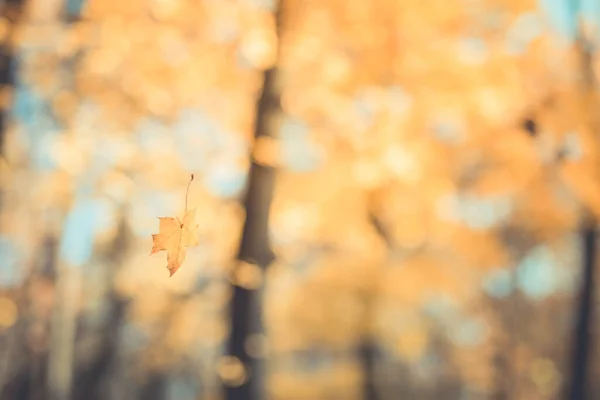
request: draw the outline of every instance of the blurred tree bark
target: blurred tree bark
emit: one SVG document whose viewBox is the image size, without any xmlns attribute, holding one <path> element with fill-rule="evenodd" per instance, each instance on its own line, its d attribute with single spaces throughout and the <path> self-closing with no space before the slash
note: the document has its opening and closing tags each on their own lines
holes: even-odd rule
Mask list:
<svg viewBox="0 0 600 400">
<path fill-rule="evenodd" d="M 268 218 L 274 182 L 274 172 L 272 167 L 260 165 L 253 161 L 250 169 L 248 189 L 244 203 L 246 215 L 240 246 L 237 257 L 239 261 L 257 264 L 263 271 L 273 261 L 274 257 L 270 248 L 268 236 Z M 245 288 L 233 283 L 233 294 L 230 306 L 230 334 L 228 346 L 228 354 L 237 358 L 248 368 L 249 372 L 246 382 L 237 387 L 226 386 L 227 399 L 251 399 L 251 390 L 259 385 L 256 372 L 257 366 L 257 360 L 252 358 L 246 351 L 245 344 L 248 337 L 254 334 L 259 334 L 262 330 L 260 299 L 260 289 L 254 290 Z M 273 112 L 277 100 L 272 88 L 273 70 L 265 72 L 265 80 L 263 93 L 259 102 L 256 132 L 256 137 L 269 135 L 265 132 L 267 115 Z"/>
<path fill-rule="evenodd" d="M 91 361 L 87 363 L 85 368 L 76 368 L 73 386 L 73 399 L 99 400 L 122 396 L 124 394 L 111 392 L 111 386 L 119 387 L 118 383 L 122 378 L 116 374 L 123 369 L 119 366 L 119 331 L 124 322 L 127 303 L 117 292 L 114 286 L 116 279 L 116 273 L 123 262 L 130 244 L 132 235 L 127 226 L 125 216 L 121 215 L 117 233 L 106 253 L 102 254 L 106 260 L 104 264 L 107 271 L 105 276 L 107 289 L 103 300 L 106 304 L 107 315 L 100 328 L 99 332 L 93 331 L 86 334 L 95 336 L 98 343 Z"/>
<path fill-rule="evenodd" d="M 28 396 L 28 391 L 32 389 L 28 384 L 28 379 L 34 372 L 29 370 L 36 364 L 31 361 L 25 365 L 14 365 L 13 360 L 14 354 L 23 351 L 27 357 L 33 356 L 23 342 L 21 337 L 25 329 L 24 324 L 17 323 L 7 335 L 3 342 L 6 346 L 0 354 L 0 398 L 18 398 Z M 3 90 L 12 92 L 15 84 L 15 54 L 11 39 L 14 29 L 20 22 L 25 4 L 25 0 L 4 0 L 0 7 L 0 17 L 8 23 L 8 31 L 0 44 L 0 86 Z M 0 156 L 4 156 L 4 141 L 7 128 L 7 119 L 9 104 L 3 102 L 0 106 Z M 24 306 L 26 294 L 25 283 L 19 293 L 20 306 Z M 3 192 L 4 188 L 0 188 L 0 208 L 2 208 L 4 200 Z"/>
<path fill-rule="evenodd" d="M 378 393 L 376 389 L 375 379 L 376 373 L 375 369 L 376 367 L 376 345 L 373 339 L 364 338 L 359 348 L 359 358 L 363 371 L 363 376 L 362 391 L 364 400 L 379 400 Z"/>
<path fill-rule="evenodd" d="M 592 330 L 594 325 L 595 279 L 597 234 L 596 229 L 597 222 L 595 217 L 586 210 L 580 233 L 582 245 L 582 262 L 579 295 L 574 309 L 575 327 L 572 337 L 571 375 L 569 384 L 567 398 L 574 400 L 592 399 L 588 380 L 589 376 L 590 355 L 593 350 L 593 334 Z M 591 45 L 585 38 L 581 28 L 576 45 L 580 59 L 581 76 L 579 81 L 583 107 L 585 112 L 586 123 L 597 136 L 600 125 L 600 118 L 597 113 L 598 101 L 598 87 L 594 72 Z"/>
<path fill-rule="evenodd" d="M 73 398 L 75 367 L 77 358 L 76 343 L 79 321 L 78 299 L 82 292 L 83 286 L 83 265 L 72 265 L 59 254 L 56 261 L 55 302 L 51 322 L 50 343 L 47 367 L 47 387 L 50 400 L 67 400 Z M 65 30 L 69 29 L 68 23 L 74 21 L 74 16 L 67 15 L 67 0 L 30 0 L 26 9 L 28 29 L 40 26 L 52 28 L 51 32 L 58 36 Z M 72 86 L 72 79 L 76 61 L 75 57 L 59 57 L 60 62 L 54 73 L 61 75 L 62 80 L 61 84 L 67 87 Z M 50 41 L 57 38 L 46 38 L 40 51 L 51 54 L 57 50 L 50 45 Z M 60 215 L 65 215 L 66 210 L 59 210 Z M 60 125 L 62 121 L 55 119 L 56 124 Z M 50 102 L 51 97 L 44 100 Z"/>
<path fill-rule="evenodd" d="M 595 224 L 591 222 L 587 222 L 580 232 L 583 245 L 581 284 L 579 297 L 574 315 L 576 323 L 572 338 L 572 352 L 571 381 L 567 398 L 574 400 L 592 399 L 592 395 L 589 392 L 588 381 L 590 358 L 589 356 L 592 352 L 592 335 L 591 328 L 593 325 L 593 307 L 595 290 L 594 286 L 596 257 L 596 245 L 597 237 Z"/>
<path fill-rule="evenodd" d="M 0 89 L 12 91 L 15 82 L 14 77 L 14 72 L 15 68 L 14 61 L 14 49 L 10 39 L 12 36 L 15 26 L 17 26 L 21 18 L 25 4 L 25 0 L 5 0 L 0 7 L 0 16 L 9 22 L 9 30 L 4 39 L 0 43 Z M 7 108 L 10 104 L 0 104 L 0 155 L 4 155 L 4 138 L 6 130 L 7 120 Z"/>
<path fill-rule="evenodd" d="M 232 285 L 233 294 L 230 304 L 230 334 L 227 346 L 227 354 L 236 358 L 243 364 L 246 370 L 246 378 L 240 386 L 223 385 L 228 400 L 263 398 L 264 384 L 262 380 L 262 362 L 248 354 L 247 340 L 254 335 L 261 335 L 263 330 L 261 296 L 262 288 L 252 289 L 242 287 L 234 281 Z M 275 258 L 270 245 L 268 230 L 269 226 L 269 214 L 273 193 L 275 175 L 273 166 L 263 165 L 253 159 L 251 164 L 246 194 L 243 203 L 246 215 L 237 257 L 237 261 L 255 264 L 264 272 L 267 267 Z M 262 137 L 272 137 L 274 133 L 269 131 L 269 121 L 272 116 L 280 111 L 280 101 L 275 82 L 277 64 L 265 71 L 262 92 L 257 104 L 254 132 L 255 141 Z M 278 36 L 279 32 L 281 3 L 275 14 Z"/>
</svg>

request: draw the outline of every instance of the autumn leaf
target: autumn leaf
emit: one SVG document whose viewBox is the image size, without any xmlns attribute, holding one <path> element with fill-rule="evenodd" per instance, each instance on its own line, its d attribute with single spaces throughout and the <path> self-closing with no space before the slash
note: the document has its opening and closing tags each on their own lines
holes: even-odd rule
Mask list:
<svg viewBox="0 0 600 400">
<path fill-rule="evenodd" d="M 182 218 L 183 219 L 170 217 L 159 217 L 159 234 L 152 234 L 153 246 L 150 255 L 166 249 L 167 255 L 168 268 L 171 276 L 181 267 L 186 256 L 187 248 L 197 246 L 199 243 L 197 232 L 198 226 L 195 219 L 196 209 L 187 210 Z M 187 190 L 186 192 L 186 210 L 187 208 Z M 193 180 L 193 174 L 190 182 Z"/>
</svg>

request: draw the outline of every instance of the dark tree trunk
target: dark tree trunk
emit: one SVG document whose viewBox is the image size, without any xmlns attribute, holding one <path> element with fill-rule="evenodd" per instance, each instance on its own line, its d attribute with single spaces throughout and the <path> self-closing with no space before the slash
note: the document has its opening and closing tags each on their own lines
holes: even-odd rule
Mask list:
<svg viewBox="0 0 600 400">
<path fill-rule="evenodd" d="M 582 270 L 579 296 L 575 311 L 575 327 L 572 337 L 571 375 L 567 389 L 567 398 L 571 400 L 583 400 L 592 398 L 588 381 L 590 360 L 589 356 L 593 350 L 593 340 L 594 312 L 596 248 L 597 235 L 596 228 L 597 221 L 593 215 L 585 215 L 580 235 L 582 240 Z M 585 121 L 592 130 L 598 134 L 600 122 L 597 111 L 598 102 L 596 96 L 598 84 L 593 68 L 594 57 L 591 52 L 591 45 L 583 33 L 583 27 L 579 26 L 577 39 L 575 44 L 580 56 L 580 62 L 581 74 L 579 83 L 582 96 L 582 106 L 586 111 Z M 573 15 L 577 15 L 581 7 L 581 1 L 573 0 Z"/>
<path fill-rule="evenodd" d="M 15 68 L 14 63 L 14 51 L 9 41 L 5 40 L 0 46 L 0 88 L 10 87 L 11 91 L 15 85 L 14 72 Z M 25 0 L 5 0 L 0 11 L 0 15 L 10 22 L 10 30 L 12 31 L 15 25 L 19 22 L 25 2 Z M 4 153 L 4 143 L 6 131 L 7 119 L 7 108 L 0 108 L 0 155 Z M 2 198 L 1 194 L 3 189 L 0 187 L 0 208 L 3 206 L 1 202 Z M 9 32 L 8 37 L 12 34 Z"/>
<path fill-rule="evenodd" d="M 148 377 L 148 381 L 145 383 L 140 391 L 139 400 L 164 400 L 166 397 L 167 377 L 165 373 L 158 373 L 158 372 Z"/>
<path fill-rule="evenodd" d="M 246 380 L 239 386 L 224 385 L 227 400 L 243 400 L 261 398 L 264 387 L 262 380 L 261 362 L 247 353 L 246 342 L 249 337 L 263 332 L 262 319 L 261 289 L 252 290 L 232 284 L 233 295 L 230 304 L 230 335 L 227 347 L 227 354 L 236 358 L 246 366 Z M 274 167 L 259 164 L 253 159 L 249 173 L 249 179 L 244 204 L 246 216 L 237 257 L 238 261 L 256 264 L 264 271 L 275 258 L 270 247 L 268 231 L 268 222 L 274 184 Z M 275 88 L 276 65 L 265 72 L 262 92 L 257 105 L 257 112 L 254 135 L 256 139 L 273 136 L 267 127 L 270 116 L 280 111 L 279 95 Z"/>
<path fill-rule="evenodd" d="M 365 339 L 359 348 L 359 358 L 363 371 L 363 382 L 362 386 L 363 398 L 365 400 L 378 400 L 378 395 L 376 390 L 375 379 L 376 351 L 376 347 L 372 340 Z"/>
<path fill-rule="evenodd" d="M 572 338 L 572 363 L 570 385 L 567 398 L 571 400 L 576 400 L 591 399 L 588 384 L 589 356 L 592 352 L 592 345 L 593 307 L 595 287 L 594 287 L 596 255 L 596 235 L 595 224 L 589 222 L 582 230 L 581 234 L 583 245 L 582 253 L 583 257 L 582 263 L 583 267 L 581 281 L 580 294 L 578 300 L 576 314 L 576 323 Z"/>
<path fill-rule="evenodd" d="M 271 167 L 259 165 L 253 162 L 251 166 L 248 190 L 244 204 L 246 212 L 246 218 L 243 230 L 240 248 L 237 257 L 239 261 L 254 263 L 264 270 L 274 257 L 270 248 L 268 236 L 268 218 L 272 195 L 274 180 L 274 172 Z M 258 386 L 257 361 L 248 355 L 245 348 L 246 339 L 251 335 L 259 333 L 262 329 L 261 320 L 260 289 L 252 290 L 233 284 L 233 295 L 230 305 L 230 315 L 231 321 L 228 348 L 228 354 L 237 358 L 246 366 L 249 372 L 248 377 L 244 384 L 236 387 L 226 386 L 226 394 L 228 400 L 250 399 L 252 390 Z M 275 101 L 269 93 L 273 70 L 265 73 L 265 88 L 259 104 L 257 127 L 258 136 L 265 131 L 266 116 L 273 105 L 267 105 Z"/>
</svg>

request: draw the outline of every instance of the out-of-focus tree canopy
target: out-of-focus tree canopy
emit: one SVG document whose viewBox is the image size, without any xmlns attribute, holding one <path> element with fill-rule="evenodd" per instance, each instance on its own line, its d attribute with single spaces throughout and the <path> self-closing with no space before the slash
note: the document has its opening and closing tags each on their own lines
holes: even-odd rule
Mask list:
<svg viewBox="0 0 600 400">
<path fill-rule="evenodd" d="M 14 1 L 1 3 L 0 38 L 14 82 L 1 87 L 0 100 L 6 119 L 2 132 L 0 196 L 0 393 L 69 393 L 75 398 L 206 399 L 222 398 L 221 385 L 238 386 L 259 375 L 268 399 L 360 399 L 368 380 L 381 399 L 559 398 L 569 374 L 569 345 L 582 256 L 578 228 L 583 221 L 600 216 L 599 136 L 596 48 L 600 38 L 600 8 L 595 1 L 432 0 L 428 1 L 202 0 L 53 1 L 25 0 L 19 9 Z M 267 268 L 236 260 L 245 218 L 244 200 L 251 164 L 274 167 L 276 177 L 268 224 L 274 260 Z M 170 279 L 164 257 L 148 257 L 159 217 L 183 215 L 186 182 L 194 173 L 186 204 L 196 208 L 200 246 L 188 249 L 184 266 Z M 260 371 L 223 353 L 231 328 L 228 312 L 234 286 L 261 291 L 264 331 L 247 339 L 245 352 L 265 363 Z M 267 72 L 272 73 L 272 96 L 279 101 L 266 111 L 257 108 Z M 258 118 L 266 122 L 269 136 L 254 137 Z M 367 342 L 374 366 L 358 350 Z"/>
</svg>

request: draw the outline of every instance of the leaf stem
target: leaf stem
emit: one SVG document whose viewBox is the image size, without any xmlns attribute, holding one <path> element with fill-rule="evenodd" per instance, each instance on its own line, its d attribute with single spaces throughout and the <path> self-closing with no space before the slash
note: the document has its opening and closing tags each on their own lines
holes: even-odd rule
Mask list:
<svg viewBox="0 0 600 400">
<path fill-rule="evenodd" d="M 187 186 L 185 200 L 185 205 L 184 212 L 187 212 L 187 205 L 189 189 L 190 185 L 194 178 L 194 174 L 191 174 L 191 178 Z"/>
</svg>

